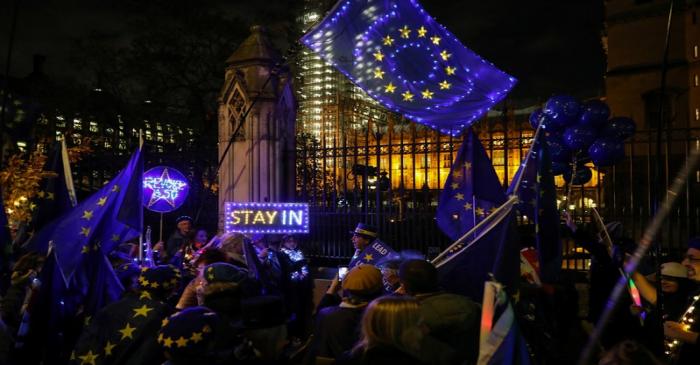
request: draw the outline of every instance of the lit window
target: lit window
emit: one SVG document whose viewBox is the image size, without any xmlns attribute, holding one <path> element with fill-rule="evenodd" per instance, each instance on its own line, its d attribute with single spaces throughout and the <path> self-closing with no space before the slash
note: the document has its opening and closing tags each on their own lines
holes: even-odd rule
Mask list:
<svg viewBox="0 0 700 365">
<path fill-rule="evenodd" d="M 76 119 L 73 120 L 73 125 L 74 129 L 79 130 L 82 128 L 82 124 L 81 120 L 80 120 L 76 118 Z"/>
<path fill-rule="evenodd" d="M 694 77 L 694 85 L 695 87 L 700 86 L 700 76 L 697 74 L 695 74 Z"/>
<path fill-rule="evenodd" d="M 99 130 L 98 126 L 96 122 L 90 122 L 90 132 L 95 132 L 93 133 L 99 132 Z"/>
<path fill-rule="evenodd" d="M 694 58 L 698 58 L 699 56 L 699 50 L 698 45 L 696 45 L 694 46 L 694 50 L 693 52 Z"/>
<path fill-rule="evenodd" d="M 698 121 L 700 120 L 700 108 L 695 108 L 695 120 Z"/>
</svg>

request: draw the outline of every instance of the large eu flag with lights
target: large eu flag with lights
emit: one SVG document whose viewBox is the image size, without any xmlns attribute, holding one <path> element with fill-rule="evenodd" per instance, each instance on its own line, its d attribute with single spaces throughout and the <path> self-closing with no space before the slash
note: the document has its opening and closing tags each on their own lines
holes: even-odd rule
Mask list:
<svg viewBox="0 0 700 365">
<path fill-rule="evenodd" d="M 437 22 L 414 0 L 341 0 L 323 20 L 302 37 L 301 42 L 337 68 L 384 106 L 412 120 L 451 135 L 458 135 L 495 104 L 505 97 L 515 84 L 516 80 L 464 46 L 455 36 Z"/>
</svg>

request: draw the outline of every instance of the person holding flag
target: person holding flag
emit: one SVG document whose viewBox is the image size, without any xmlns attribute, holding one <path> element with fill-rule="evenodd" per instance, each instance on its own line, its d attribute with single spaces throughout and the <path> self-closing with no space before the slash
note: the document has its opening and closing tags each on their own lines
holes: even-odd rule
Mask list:
<svg viewBox="0 0 700 365">
<path fill-rule="evenodd" d="M 397 253 L 388 245 L 378 239 L 378 234 L 376 228 L 363 223 L 358 223 L 354 231 L 349 231 L 352 236 L 351 240 L 355 249 L 355 252 L 348 266 L 350 269 L 361 264 L 370 264 L 376 266 L 379 262 L 388 257 L 397 255 Z"/>
</svg>

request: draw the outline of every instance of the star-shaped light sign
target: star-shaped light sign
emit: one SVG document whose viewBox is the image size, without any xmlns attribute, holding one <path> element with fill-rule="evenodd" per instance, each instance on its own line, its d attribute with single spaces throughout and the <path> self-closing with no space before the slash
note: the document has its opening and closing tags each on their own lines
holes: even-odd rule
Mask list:
<svg viewBox="0 0 700 365">
<path fill-rule="evenodd" d="M 178 171 L 172 168 L 162 166 L 158 166 L 151 169 L 144 173 L 143 178 L 143 199 L 145 207 L 152 211 L 163 213 L 172 211 L 180 207 L 187 196 L 189 189 L 189 185 L 184 175 Z"/>
</svg>

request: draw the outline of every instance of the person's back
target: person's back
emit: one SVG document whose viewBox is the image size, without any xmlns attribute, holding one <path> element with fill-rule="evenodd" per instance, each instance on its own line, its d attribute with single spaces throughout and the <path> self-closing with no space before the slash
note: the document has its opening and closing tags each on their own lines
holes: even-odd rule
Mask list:
<svg viewBox="0 0 700 365">
<path fill-rule="evenodd" d="M 317 315 L 314 333 L 317 339 L 316 356 L 336 358 L 353 346 L 360 337 L 360 323 L 365 306 L 357 307 L 344 307 L 343 306 L 322 308 Z"/>
</svg>

